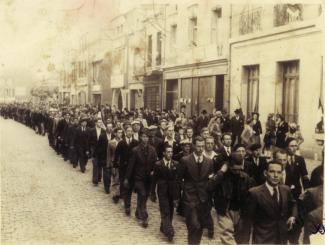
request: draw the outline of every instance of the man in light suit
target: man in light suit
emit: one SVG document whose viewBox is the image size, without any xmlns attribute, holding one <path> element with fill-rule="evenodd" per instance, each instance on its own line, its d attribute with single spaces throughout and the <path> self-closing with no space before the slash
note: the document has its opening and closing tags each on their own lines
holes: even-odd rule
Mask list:
<svg viewBox="0 0 325 245">
<path fill-rule="evenodd" d="M 254 187 L 249 190 L 249 196 L 244 216 L 247 227 L 251 226 L 253 227 L 252 236 L 252 244 L 286 244 L 288 240 L 288 233 L 293 227 L 297 214 L 297 207 L 296 202 L 292 195 L 289 186 L 281 185 L 280 183 L 282 176 L 283 167 L 281 163 L 276 161 L 269 162 L 265 171 L 266 180 L 265 184 Z M 246 235 L 247 241 L 243 243 L 249 243 L 249 235 Z M 251 228 L 246 230 L 250 232 Z"/>
</svg>

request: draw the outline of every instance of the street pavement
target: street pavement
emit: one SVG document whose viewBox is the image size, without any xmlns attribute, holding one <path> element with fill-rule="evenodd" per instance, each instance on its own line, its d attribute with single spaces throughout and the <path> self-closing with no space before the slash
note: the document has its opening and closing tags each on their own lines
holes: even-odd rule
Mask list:
<svg viewBox="0 0 325 245">
<path fill-rule="evenodd" d="M 157 203 L 148 202 L 149 216 L 149 226 L 146 230 L 140 226 L 134 216 L 136 198 L 133 195 L 132 206 L 132 216 L 128 217 L 124 215 L 122 203 L 115 205 L 112 201 L 112 194 L 106 195 L 102 184 L 95 188 L 91 182 L 92 165 L 88 162 L 86 174 L 82 174 L 79 169 L 74 169 L 51 149 L 48 144 L 47 138 L 36 134 L 29 128 L 12 120 L 0 118 L 1 190 L 1 244 L 90 244 L 94 245 L 103 244 L 169 244 L 159 230 L 160 224 L 160 217 Z M 185 222 L 180 216 L 176 215 L 174 222 L 175 233 L 174 244 L 187 244 L 187 232 Z M 208 241 L 206 230 L 201 244 L 218 244 L 217 234 L 215 240 Z"/>
<path fill-rule="evenodd" d="M 86 174 L 82 174 L 79 169 L 74 169 L 49 147 L 47 138 L 36 134 L 31 129 L 11 120 L 0 118 L 1 190 L 1 240 L 2 244 L 108 244 L 169 244 L 163 235 L 159 232 L 160 220 L 158 204 L 148 201 L 149 217 L 149 226 L 146 230 L 138 224 L 134 216 L 135 196 L 133 196 L 132 205 L 133 209 L 131 218 L 124 215 L 122 203 L 115 205 L 112 201 L 112 195 L 105 194 L 103 186 L 94 187 L 91 182 L 92 165 L 88 162 Z M 187 244 L 187 232 L 184 219 L 177 215 L 174 219 L 175 236 L 174 244 Z M 201 244 L 215 244 L 220 243 L 217 231 L 214 240 L 208 240 L 206 230 Z M 309 172 L 319 163 L 315 161 L 307 160 L 307 164 Z M 215 222 L 215 210 L 212 214 Z"/>
</svg>

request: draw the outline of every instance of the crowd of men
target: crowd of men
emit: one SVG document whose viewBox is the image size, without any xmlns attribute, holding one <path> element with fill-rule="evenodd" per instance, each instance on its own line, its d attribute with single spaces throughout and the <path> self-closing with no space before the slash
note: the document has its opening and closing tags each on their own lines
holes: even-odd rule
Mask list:
<svg viewBox="0 0 325 245">
<path fill-rule="evenodd" d="M 111 195 L 114 203 L 123 202 L 125 215 L 131 216 L 131 199 L 135 192 L 138 199 L 134 214 L 144 228 L 148 226 L 147 200 L 158 201 L 161 218 L 160 230 L 171 242 L 174 236 L 173 219 L 174 211 L 185 217 L 189 244 L 200 244 L 204 228 L 210 240 L 214 238 L 215 227 L 211 213 L 212 208 L 216 209 L 219 238 L 223 244 L 243 244 L 251 242 L 255 244 L 297 244 L 303 229 L 303 241 L 308 244 L 310 234 L 314 233 L 316 225 L 322 223 L 323 205 L 323 163 L 315 168 L 309 178 L 304 157 L 299 154 L 299 147 L 303 142 L 303 138 L 296 123 L 286 123 L 283 116 L 270 114 L 267 121 L 264 135 L 258 113 L 245 117 L 241 109 L 236 109 L 232 118 L 225 112 L 215 111 L 209 115 L 204 109 L 199 117 L 187 117 L 183 107 L 179 113 L 172 111 L 154 111 L 146 109 L 120 111 L 114 107 L 106 106 L 97 107 L 87 106 L 59 106 L 45 109 L 27 104 L 0 105 L 0 113 L 5 119 L 10 118 L 22 123 L 31 128 L 38 134 L 47 135 L 51 147 L 75 168 L 79 166 L 81 173 L 85 173 L 89 158 L 92 165 L 92 182 L 95 187 L 102 182 L 106 193 Z"/>
</svg>

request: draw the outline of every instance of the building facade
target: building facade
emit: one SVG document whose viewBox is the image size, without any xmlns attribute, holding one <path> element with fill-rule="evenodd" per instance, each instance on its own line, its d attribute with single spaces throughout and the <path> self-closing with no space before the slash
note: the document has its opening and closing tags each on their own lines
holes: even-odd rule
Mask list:
<svg viewBox="0 0 325 245">
<path fill-rule="evenodd" d="M 220 110 L 228 108 L 229 102 L 228 51 L 229 27 L 230 5 L 224 4 L 218 4 L 218 1 L 192 1 L 187 4 L 177 5 L 170 5 L 167 9 L 166 34 L 166 57 L 164 66 L 163 79 L 163 107 L 167 109 L 174 109 L 179 110 L 181 106 L 185 106 L 187 115 L 197 115 L 203 110 L 207 110 L 210 114 L 214 108 Z"/>
<path fill-rule="evenodd" d="M 253 111 L 261 113 L 261 122 L 265 122 L 268 113 L 281 113 L 285 118 L 287 122 L 294 122 L 298 124 L 305 140 L 302 151 L 306 154 L 316 151 L 313 136 L 316 124 L 320 119 L 317 115 L 320 88 L 323 66 L 321 52 L 323 44 L 323 35 L 320 25 L 321 6 L 314 4 L 279 4 L 275 5 L 232 5 L 232 21 L 230 47 L 230 72 L 231 76 L 230 95 L 230 107 L 231 111 L 239 107 L 243 109 L 244 114 L 250 116 Z"/>
</svg>

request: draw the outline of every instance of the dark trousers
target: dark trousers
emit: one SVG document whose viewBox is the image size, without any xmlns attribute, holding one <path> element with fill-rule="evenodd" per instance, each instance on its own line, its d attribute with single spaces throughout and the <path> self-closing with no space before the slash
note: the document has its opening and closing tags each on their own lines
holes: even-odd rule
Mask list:
<svg viewBox="0 0 325 245">
<path fill-rule="evenodd" d="M 78 157 L 77 152 L 75 148 L 69 148 L 69 158 L 72 165 L 73 163 L 73 166 L 77 166 L 78 162 Z"/>
<path fill-rule="evenodd" d="M 158 195 L 160 212 L 161 220 L 161 224 L 160 228 L 163 233 L 168 236 L 169 235 L 174 235 L 174 230 L 172 224 L 174 208 L 173 201 L 173 196 L 168 194 L 169 193 L 159 193 L 159 191 L 158 190 Z"/>
<path fill-rule="evenodd" d="M 132 189 L 132 185 L 130 182 L 129 185 L 130 185 L 129 188 L 125 188 L 123 183 L 125 179 L 126 172 L 126 168 L 120 167 L 119 169 L 119 173 L 120 191 L 120 197 L 123 198 L 124 203 L 124 207 L 127 209 L 129 209 L 131 205 Z"/>
<path fill-rule="evenodd" d="M 104 161 L 100 159 L 94 158 L 92 159 L 93 167 L 93 171 L 92 180 L 93 184 L 97 184 L 101 181 L 103 169 Z"/>
<path fill-rule="evenodd" d="M 236 144 L 241 144 L 241 134 L 235 134 L 233 132 L 231 137 L 232 139 L 232 146 Z M 237 143 L 236 141 L 237 139 Z"/>
<path fill-rule="evenodd" d="M 195 207 L 191 207 L 187 205 L 185 205 L 185 210 L 186 224 L 188 232 L 188 244 L 200 244 L 201 238 L 202 238 L 203 228 L 210 213 L 210 210 L 209 205 L 206 201 L 205 203 L 200 203 L 196 206 Z"/>
<path fill-rule="evenodd" d="M 105 191 L 108 192 L 110 191 L 111 181 L 111 168 L 110 168 L 106 166 L 104 166 L 103 169 L 103 182 Z"/>
<path fill-rule="evenodd" d="M 135 189 L 137 193 L 137 202 L 136 215 L 139 219 L 143 220 L 147 220 L 148 219 L 147 206 L 147 201 L 150 194 L 150 190 L 151 184 L 149 181 L 141 181 L 137 180 L 139 181 L 135 181 Z"/>
<path fill-rule="evenodd" d="M 85 152 L 87 151 L 79 148 L 78 151 L 78 160 L 81 172 L 85 172 L 88 159 L 88 157 Z"/>
</svg>

